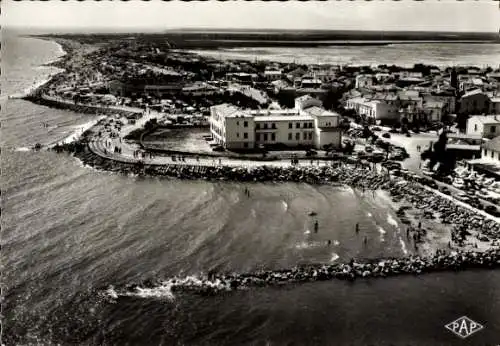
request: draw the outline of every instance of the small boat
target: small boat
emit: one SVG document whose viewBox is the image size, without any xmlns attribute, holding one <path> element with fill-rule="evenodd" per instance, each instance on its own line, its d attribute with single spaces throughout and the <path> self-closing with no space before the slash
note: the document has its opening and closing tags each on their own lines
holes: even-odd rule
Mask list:
<svg viewBox="0 0 500 346">
<path fill-rule="evenodd" d="M 42 147 L 43 146 L 39 143 L 36 143 L 34 147 L 33 148 L 34 151 L 39 151 Z"/>
<path fill-rule="evenodd" d="M 308 215 L 311 216 L 315 216 L 318 214 L 316 212 L 312 211 L 311 212 L 310 211 Z"/>
</svg>

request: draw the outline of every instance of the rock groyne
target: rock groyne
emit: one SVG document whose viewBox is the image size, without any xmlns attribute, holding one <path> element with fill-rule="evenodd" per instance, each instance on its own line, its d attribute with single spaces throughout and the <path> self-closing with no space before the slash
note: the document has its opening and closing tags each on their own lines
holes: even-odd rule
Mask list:
<svg viewBox="0 0 500 346">
<path fill-rule="evenodd" d="M 483 252 L 451 252 L 447 253 L 438 250 L 434 256 L 427 257 L 413 256 L 401 258 L 378 259 L 370 260 L 362 263 L 352 260 L 348 263 L 322 264 L 317 265 L 297 266 L 290 269 L 263 271 L 248 273 L 225 274 L 211 273 L 207 275 L 180 277 L 175 277 L 164 280 L 148 280 L 138 284 L 131 284 L 119 289 L 110 286 L 106 291 L 113 291 L 112 297 L 140 295 L 146 290 L 154 290 L 169 294 L 173 292 L 189 292 L 206 295 L 255 287 L 278 286 L 318 281 L 324 281 L 337 279 L 344 280 L 353 280 L 363 278 L 382 278 L 400 275 L 419 275 L 425 273 L 448 271 L 461 271 L 469 269 L 491 269 L 500 267 L 500 250 L 490 250 Z"/>
</svg>

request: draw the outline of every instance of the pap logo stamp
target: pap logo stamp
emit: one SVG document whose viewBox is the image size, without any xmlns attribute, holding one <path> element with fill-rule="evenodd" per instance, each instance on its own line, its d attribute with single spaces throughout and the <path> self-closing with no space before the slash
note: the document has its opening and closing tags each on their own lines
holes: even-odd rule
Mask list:
<svg viewBox="0 0 500 346">
<path fill-rule="evenodd" d="M 479 331 L 485 327 L 478 323 L 465 316 L 463 316 L 453 321 L 444 326 L 456 335 L 464 339 Z"/>
</svg>

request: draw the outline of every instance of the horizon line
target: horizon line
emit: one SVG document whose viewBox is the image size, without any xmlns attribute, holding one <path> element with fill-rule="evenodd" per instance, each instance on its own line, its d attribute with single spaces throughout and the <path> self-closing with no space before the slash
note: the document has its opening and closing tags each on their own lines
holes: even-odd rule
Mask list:
<svg viewBox="0 0 500 346">
<path fill-rule="evenodd" d="M 33 31 L 39 30 L 50 31 L 56 31 L 77 30 L 83 32 L 101 33 L 100 30 L 104 33 L 109 33 L 118 30 L 122 33 L 142 33 L 141 29 L 149 32 L 147 33 L 160 33 L 180 31 L 240 31 L 242 32 L 247 31 L 264 32 L 269 31 L 280 32 L 377 32 L 382 33 L 386 32 L 391 33 L 436 33 L 459 34 L 494 34 L 500 32 L 494 31 L 461 31 L 439 30 L 416 30 L 410 29 L 398 30 L 356 29 L 306 29 L 284 28 L 252 28 L 248 27 L 244 28 L 232 27 L 206 27 L 202 26 L 196 27 L 180 27 L 170 28 L 148 27 L 124 27 L 120 26 L 112 27 L 55 27 L 51 28 L 47 27 L 20 26 L 14 25 L 3 25 L 3 29 L 23 29 Z"/>
</svg>

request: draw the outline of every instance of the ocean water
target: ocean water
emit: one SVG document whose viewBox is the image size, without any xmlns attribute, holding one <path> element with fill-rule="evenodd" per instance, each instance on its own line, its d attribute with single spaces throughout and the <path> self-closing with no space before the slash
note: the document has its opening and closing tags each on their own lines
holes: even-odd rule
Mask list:
<svg viewBox="0 0 500 346">
<path fill-rule="evenodd" d="M 467 66 L 474 66 L 499 68 L 500 60 L 500 44 L 480 44 L 436 42 L 427 42 L 425 43 L 396 43 L 385 45 L 363 46 L 336 46 L 303 48 L 283 47 L 276 48 L 258 47 L 250 47 L 213 50 L 192 50 L 196 53 L 221 59 L 264 60 L 277 61 L 288 63 L 294 62 L 300 64 L 340 64 L 363 65 L 395 64 L 401 66 L 411 67 L 415 64 L 420 63 L 444 67 L 456 65 Z"/>
<path fill-rule="evenodd" d="M 38 66 L 61 55 L 60 47 L 53 43 L 34 39 L 2 36 L 2 49 L 1 178 L 2 202 L 2 244 L 3 343 L 7 345 L 408 345 L 479 345 L 500 343 L 500 271 L 477 271 L 349 282 L 332 281 L 234 292 L 211 297 L 174 293 L 161 286 L 114 298 L 108 287 L 179 276 L 192 276 L 212 270 L 241 272 L 288 267 L 300 263 L 326 263 L 384 256 L 400 256 L 414 251 L 404 238 L 400 223 L 383 194 L 371 195 L 350 189 L 292 184 L 248 184 L 252 196 L 246 198 L 243 186 L 233 183 L 215 183 L 137 178 L 95 171 L 68 155 L 45 152 L 34 153 L 27 148 L 37 143 L 51 143 L 67 137 L 94 117 L 38 106 L 21 100 L 7 99 L 7 95 L 19 93 L 54 72 Z M 444 328 L 444 324 L 464 314 L 485 325 L 485 329 L 466 340 L 459 339 Z M 312 230 L 315 218 L 319 221 L 319 233 Z M 354 226 L 359 221 L 361 235 L 355 236 Z M 368 237 L 368 246 L 361 244 L 364 236 Z M 41 126 L 42 121 L 50 124 L 48 129 Z M 314 217 L 307 215 L 312 211 L 318 214 Z"/>
</svg>

